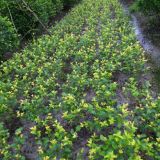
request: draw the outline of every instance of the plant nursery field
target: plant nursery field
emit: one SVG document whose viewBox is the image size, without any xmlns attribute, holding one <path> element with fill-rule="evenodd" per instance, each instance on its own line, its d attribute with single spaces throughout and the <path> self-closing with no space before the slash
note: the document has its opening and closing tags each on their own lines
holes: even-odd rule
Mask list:
<svg viewBox="0 0 160 160">
<path fill-rule="evenodd" d="M 130 23 L 130 18 L 125 14 L 121 5 L 118 0 L 83 0 L 80 4 L 73 8 L 69 14 L 55 26 L 50 29 L 51 36 L 47 35 L 43 36 L 28 46 L 20 53 L 15 54 L 13 58 L 3 63 L 0 67 L 0 159 L 5 160 L 104 160 L 160 160 L 160 96 L 154 96 L 150 80 L 147 75 L 150 71 L 142 48 L 136 38 L 133 27 Z"/>
</svg>

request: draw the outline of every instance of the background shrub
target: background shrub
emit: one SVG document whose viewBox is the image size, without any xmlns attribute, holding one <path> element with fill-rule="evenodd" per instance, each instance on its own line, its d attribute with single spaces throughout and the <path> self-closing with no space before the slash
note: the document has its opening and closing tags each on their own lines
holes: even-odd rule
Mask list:
<svg viewBox="0 0 160 160">
<path fill-rule="evenodd" d="M 1 0 L 0 3 L 0 33 L 1 37 L 0 38 L 0 61 L 2 58 L 4 53 L 7 52 L 13 51 L 14 48 L 17 48 L 19 42 L 18 41 L 20 41 L 25 38 L 26 39 L 31 38 L 33 33 L 39 33 L 42 29 L 46 28 L 50 18 L 54 16 L 60 11 L 62 10 L 64 6 L 71 6 L 77 2 L 79 1 L 77 0 L 26 0 Z M 19 35 L 19 40 L 17 35 L 15 31 L 16 30 Z M 7 17 L 8 18 L 3 18 L 3 17 Z M 43 23 L 43 28 L 42 26 Z"/>
<path fill-rule="evenodd" d="M 9 52 L 12 51 L 17 48 L 19 44 L 18 35 L 16 33 L 14 28 L 12 24 L 9 20 L 9 19 L 5 17 L 1 17 L 0 15 L 0 60 L 2 60 L 2 58 L 5 52 Z"/>
<path fill-rule="evenodd" d="M 64 6 L 70 6 L 74 5 L 74 4 L 79 2 L 81 0 L 63 0 Z"/>
<path fill-rule="evenodd" d="M 41 28 L 41 24 L 40 26 L 39 20 L 43 23 L 43 24 L 47 26 L 49 19 L 54 16 L 60 11 L 62 10 L 64 6 L 71 6 L 79 1 L 79 0 L 34 0 L 17 0 L 13 1 L 9 0 L 3 0 L 1 1 L 0 2 L 0 15 L 4 17 L 8 17 L 10 20 L 12 19 L 17 30 L 20 35 L 22 35 L 22 37 L 27 34 L 27 35 L 31 36 L 33 32 L 34 33 L 40 30 Z M 39 19 L 37 19 L 30 10 L 30 9 L 36 14 Z M 27 7 L 26 5 L 27 3 Z"/>
<path fill-rule="evenodd" d="M 22 0 L 18 0 L 14 1 L 3 0 L 3 4 L 1 1 L 1 5 L 3 6 L 0 11 L 0 12 L 2 16 L 6 16 L 9 18 L 13 17 L 13 21 L 18 31 L 21 35 L 25 35 L 27 32 L 31 33 L 35 32 L 35 29 L 38 29 L 39 25 L 39 21 L 37 19 L 30 10 L 30 9 L 36 14 L 40 21 L 46 25 L 50 17 L 54 16 L 55 14 L 63 8 L 63 4 L 61 0 L 26 0 L 23 2 Z M 25 1 L 26 3 L 26 4 L 24 3 Z M 26 5 L 27 3 L 27 7 Z"/>
<path fill-rule="evenodd" d="M 140 10 L 146 13 L 152 12 L 156 13 L 160 13 L 160 0 L 136 0 L 133 6 L 133 9 L 136 10 Z"/>
</svg>

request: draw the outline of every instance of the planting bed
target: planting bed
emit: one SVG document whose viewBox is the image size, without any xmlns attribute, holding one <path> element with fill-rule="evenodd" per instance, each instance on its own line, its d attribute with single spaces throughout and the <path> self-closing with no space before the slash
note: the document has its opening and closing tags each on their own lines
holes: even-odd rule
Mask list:
<svg viewBox="0 0 160 160">
<path fill-rule="evenodd" d="M 100 159 L 112 160 L 116 159 L 121 160 L 156 160 L 160 159 L 160 98 L 152 93 L 150 82 L 146 75 L 151 71 L 146 65 L 146 60 L 141 47 L 135 36 L 128 17 L 124 14 L 122 7 L 117 0 L 85 0 L 80 4 L 76 6 L 64 19 L 51 29 L 52 36 L 44 36 L 29 46 L 21 53 L 17 54 L 11 59 L 0 66 L 0 122 L 0 159 L 9 160 L 17 159 L 58 160 L 65 160 L 74 159 L 81 160 L 85 159 L 94 160 L 102 160 Z"/>
</svg>

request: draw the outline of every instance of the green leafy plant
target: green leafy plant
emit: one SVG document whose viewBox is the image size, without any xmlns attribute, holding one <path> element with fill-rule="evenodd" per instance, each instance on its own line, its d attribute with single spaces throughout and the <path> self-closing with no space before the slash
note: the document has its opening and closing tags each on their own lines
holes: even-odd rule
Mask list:
<svg viewBox="0 0 160 160">
<path fill-rule="evenodd" d="M 87 159 L 94 160 L 101 159 L 112 160 L 116 159 L 121 160 L 128 159 L 132 160 L 149 159 L 159 160 L 159 140 L 159 98 L 153 97 L 149 81 L 143 82 L 139 76 L 145 75 L 150 69 L 145 67 L 146 60 L 142 49 L 140 45 L 137 41 L 129 21 L 129 17 L 126 16 L 118 0 L 84 0 L 81 4 L 77 5 L 60 23 L 50 29 L 51 36 L 44 36 L 33 42 L 19 54 L 14 55 L 12 59 L 3 63 L 0 67 L 0 107 L 0 119 L 2 122 L 0 126 L 0 137 L 3 141 L 3 148 L 0 154 L 2 159 L 24 159 L 30 155 L 21 150 L 30 139 L 34 145 L 29 145 L 35 152 L 33 153 L 37 159 L 47 160 L 52 159 Z M 12 120 L 17 118 L 19 125 L 14 125 Z M 15 126 L 15 129 L 10 129 L 7 124 L 11 124 Z"/>
<path fill-rule="evenodd" d="M 0 60 L 2 60 L 3 56 L 6 52 L 11 52 L 17 48 L 19 44 L 19 39 L 14 27 L 11 22 L 10 22 L 8 18 L 4 17 L 6 18 L 4 18 L 0 16 Z"/>
<path fill-rule="evenodd" d="M 146 0 L 148 1 L 144 0 L 136 0 L 131 8 L 133 9 L 131 10 L 140 10 L 146 13 L 152 12 L 157 13 L 159 13 L 160 11 L 160 1 L 158 0 Z"/>
</svg>

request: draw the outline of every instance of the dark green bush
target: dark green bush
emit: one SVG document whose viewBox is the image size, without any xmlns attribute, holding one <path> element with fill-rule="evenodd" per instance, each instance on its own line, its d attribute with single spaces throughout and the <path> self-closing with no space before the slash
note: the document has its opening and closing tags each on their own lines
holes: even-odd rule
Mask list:
<svg viewBox="0 0 160 160">
<path fill-rule="evenodd" d="M 62 9 L 63 5 L 61 0 L 36 0 L 37 1 L 30 0 L 30 1 L 28 0 L 28 4 L 30 5 L 31 9 L 36 12 L 38 16 L 43 22 L 43 23 L 47 23 L 49 18 L 50 17 L 54 16 L 58 11 Z M 35 20 L 36 22 L 36 19 Z"/>
<path fill-rule="evenodd" d="M 136 10 L 140 10 L 146 13 L 152 12 L 156 13 L 160 13 L 160 0 L 136 0 L 132 7 L 132 9 Z"/>
<path fill-rule="evenodd" d="M 2 60 L 2 58 L 4 54 L 4 53 L 12 51 L 16 48 L 17 48 L 19 44 L 18 35 L 16 33 L 14 28 L 12 24 L 8 19 L 9 18 L 4 17 L 6 18 L 0 16 L 0 60 Z"/>
<path fill-rule="evenodd" d="M 28 0 L 1 0 L 0 3 L 0 33 L 1 34 L 0 41 L 0 59 L 2 58 L 4 53 L 10 51 L 11 51 L 18 46 L 18 37 L 15 33 L 15 29 L 21 37 L 23 40 L 24 36 L 26 39 L 26 36 L 30 38 L 33 33 L 38 33 L 40 32 L 42 27 L 44 28 L 42 29 L 46 28 L 50 18 L 56 15 L 59 11 L 63 9 L 63 7 L 68 5 L 71 6 L 80 0 Z M 3 17 L 8 17 L 6 18 L 1 18 Z"/>
<path fill-rule="evenodd" d="M 15 25 L 18 31 L 21 35 L 25 35 L 28 31 L 28 33 L 32 33 L 31 31 L 36 29 L 39 27 L 39 20 L 43 23 L 45 26 L 48 22 L 49 18 L 53 16 L 64 7 L 63 6 L 62 0 L 24 0 L 26 1 L 20 0 L 11 1 L 9 0 L 2 0 L 4 1 L 0 2 L 1 7 L 0 12 L 2 16 L 6 16 L 10 18 L 12 17 Z M 38 16 L 36 17 L 35 15 L 34 17 L 34 14 Z M 38 17 L 40 19 L 38 20 L 37 17 Z"/>
<path fill-rule="evenodd" d="M 71 6 L 79 2 L 81 0 L 63 0 L 64 6 Z"/>
<path fill-rule="evenodd" d="M 79 1 L 79 0 L 34 0 L 2 0 L 0 3 L 0 15 L 8 17 L 9 19 L 13 19 L 13 21 L 19 33 L 23 36 L 27 34 L 35 32 L 35 30 L 41 29 L 40 28 L 40 20 L 46 27 L 49 20 L 49 18 L 55 16 L 57 12 L 58 12 L 63 9 L 64 6 L 71 6 Z"/>
</svg>

